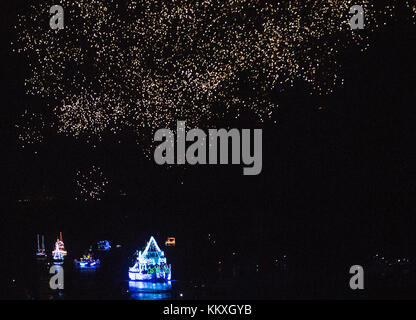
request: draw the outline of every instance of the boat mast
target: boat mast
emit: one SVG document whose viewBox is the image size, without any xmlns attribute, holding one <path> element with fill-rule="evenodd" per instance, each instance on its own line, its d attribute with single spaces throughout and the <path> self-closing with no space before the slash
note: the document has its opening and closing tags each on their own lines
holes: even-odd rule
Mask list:
<svg viewBox="0 0 416 320">
<path fill-rule="evenodd" d="M 46 251 L 45 250 L 44 239 L 44 235 L 42 235 L 42 250 Z"/>
<path fill-rule="evenodd" d="M 55 246 L 54 254 L 53 258 L 56 260 L 62 260 L 63 258 L 61 251 L 60 251 L 58 243 L 56 243 Z"/>
<path fill-rule="evenodd" d="M 37 247 L 38 251 L 40 251 L 39 238 L 39 234 L 37 234 Z"/>
</svg>

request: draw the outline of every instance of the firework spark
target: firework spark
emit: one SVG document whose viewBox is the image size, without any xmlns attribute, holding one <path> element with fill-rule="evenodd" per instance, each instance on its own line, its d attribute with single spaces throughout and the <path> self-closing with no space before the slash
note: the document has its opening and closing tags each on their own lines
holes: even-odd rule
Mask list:
<svg viewBox="0 0 416 320">
<path fill-rule="evenodd" d="M 77 200 L 81 200 L 85 201 L 94 200 L 98 201 L 101 200 L 104 193 L 108 184 L 108 179 L 105 177 L 101 168 L 97 166 L 92 166 L 91 168 L 85 171 L 78 171 L 76 175 L 77 196 L 74 198 Z"/>
<path fill-rule="evenodd" d="M 343 81 L 338 57 L 344 48 L 352 44 L 358 44 L 364 49 L 368 46 L 366 34 L 384 24 L 385 18 L 392 15 L 393 5 L 378 8 L 368 0 L 361 1 L 365 11 L 366 31 L 352 31 L 348 23 L 350 16 L 349 9 L 354 3 L 344 0 L 305 1 L 301 0 L 279 1 L 235 0 L 226 1 L 204 0 L 131 0 L 123 2 L 116 0 L 60 0 L 65 12 L 65 30 L 50 30 L 48 20 L 48 7 L 43 4 L 33 5 L 29 14 L 20 17 L 19 27 L 20 35 L 15 48 L 27 56 L 32 74 L 25 82 L 28 92 L 45 98 L 54 110 L 58 120 L 58 131 L 73 136 L 101 136 L 106 132 L 116 133 L 127 128 L 139 134 L 175 125 L 177 120 L 186 121 L 189 126 L 198 126 L 213 118 L 228 115 L 238 118 L 245 109 L 253 111 L 261 120 L 269 118 L 277 106 L 271 99 L 272 90 L 283 90 L 300 80 L 307 84 L 311 93 L 326 94 Z"/>
<path fill-rule="evenodd" d="M 26 110 L 23 114 L 19 116 L 17 123 L 14 125 L 17 131 L 18 139 L 20 140 L 22 149 L 26 147 L 26 146 L 38 144 L 44 141 L 44 133 L 46 125 L 42 114 L 32 113 Z"/>
</svg>

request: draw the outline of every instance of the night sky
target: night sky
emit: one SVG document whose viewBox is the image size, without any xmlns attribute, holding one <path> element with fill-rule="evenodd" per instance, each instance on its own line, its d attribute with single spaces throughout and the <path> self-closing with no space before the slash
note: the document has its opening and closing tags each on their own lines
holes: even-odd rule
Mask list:
<svg viewBox="0 0 416 320">
<path fill-rule="evenodd" d="M 91 241 L 98 237 L 110 237 L 126 242 L 134 240 L 142 243 L 149 234 L 164 239 L 171 234 L 187 243 L 190 252 L 198 251 L 198 243 L 209 233 L 215 234 L 221 244 L 220 253 L 234 248 L 264 256 L 287 253 L 298 266 L 304 264 L 312 268 L 338 268 L 346 273 L 350 266 L 380 252 L 387 255 L 415 257 L 415 184 L 416 162 L 414 149 L 415 137 L 415 51 L 416 30 L 409 9 L 402 5 L 395 9 L 395 18 L 386 25 L 364 33 L 368 38 L 369 48 L 364 51 L 354 43 L 347 44 L 336 56 L 344 83 L 334 85 L 330 93 L 320 95 L 301 79 L 293 78 L 293 87 L 272 89 L 260 76 L 258 88 L 265 89 L 271 105 L 278 105 L 271 117 L 261 121 L 252 108 L 242 108 L 237 112 L 216 112 L 218 105 L 229 103 L 228 97 L 215 103 L 210 119 L 196 119 L 197 110 L 186 114 L 187 120 L 203 128 L 263 128 L 263 170 L 259 176 L 243 176 L 240 165 L 165 167 L 156 165 L 152 158 L 154 148 L 149 141 L 152 136 L 152 126 L 142 129 L 139 139 L 136 132 L 127 129 L 134 121 L 130 119 L 116 135 L 105 130 L 99 138 L 82 135 L 77 139 L 70 133 L 57 133 L 59 115 L 53 112 L 51 99 L 26 93 L 25 80 L 32 77 L 27 57 L 14 51 L 12 43 L 18 38 L 17 15 L 26 10 L 25 1 L 2 3 L 1 18 L 1 52 L 2 158 L 1 224 L 0 247 L 11 264 L 5 267 L 6 274 L 23 259 L 15 255 L 15 249 L 32 250 L 35 233 L 55 234 L 62 230 L 68 240 L 82 237 Z M 98 199 L 80 200 L 79 178 L 94 167 L 100 170 L 108 183 Z M 41 132 L 41 142 L 23 143 L 19 137 L 26 122 Z M 151 119 L 157 128 L 177 120 L 178 114 L 165 109 L 167 119 Z M 240 89 L 231 92 L 240 98 L 245 85 L 251 81 L 250 75 L 240 74 Z M 237 84 L 233 79 L 223 87 L 225 91 Z M 76 91 L 66 78 L 64 82 L 73 95 Z M 254 100 L 265 98 L 257 92 L 250 97 Z M 99 173 L 90 178 L 102 182 Z M 37 115 L 32 123 L 27 113 Z M 121 95 L 116 100 L 126 102 L 127 98 Z M 148 70 L 161 71 L 153 67 L 149 61 Z M 190 97 L 183 105 L 193 101 Z"/>
</svg>

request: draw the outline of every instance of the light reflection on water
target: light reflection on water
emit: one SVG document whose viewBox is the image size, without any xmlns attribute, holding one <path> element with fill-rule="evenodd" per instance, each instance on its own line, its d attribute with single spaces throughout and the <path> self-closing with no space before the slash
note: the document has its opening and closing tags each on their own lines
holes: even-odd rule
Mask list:
<svg viewBox="0 0 416 320">
<path fill-rule="evenodd" d="M 175 291 L 175 281 L 161 282 L 127 281 L 127 274 L 113 272 L 116 268 L 115 266 L 110 269 L 94 268 L 76 268 L 72 263 L 59 265 L 59 266 L 65 269 L 64 277 L 65 285 L 64 290 L 52 290 L 49 283 L 52 276 L 49 272 L 51 266 L 56 264 L 52 262 L 44 262 L 36 264 L 38 268 L 34 289 L 26 298 L 31 299 L 54 300 L 63 300 L 80 299 L 84 300 L 93 299 L 118 299 L 141 300 L 171 300 L 176 296 Z"/>
<path fill-rule="evenodd" d="M 165 282 L 157 282 L 157 283 L 138 281 L 129 281 L 129 290 L 131 299 L 136 300 L 164 300 L 172 298 L 172 294 L 171 289 L 172 289 L 172 285 L 171 281 Z"/>
</svg>

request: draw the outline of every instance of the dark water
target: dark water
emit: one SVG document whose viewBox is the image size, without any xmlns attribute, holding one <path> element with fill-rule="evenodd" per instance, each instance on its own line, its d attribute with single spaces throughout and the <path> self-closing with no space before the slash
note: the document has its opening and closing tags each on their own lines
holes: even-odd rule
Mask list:
<svg viewBox="0 0 416 320">
<path fill-rule="evenodd" d="M 9 276 L 5 286 L 7 298 L 46 300 L 141 300 L 218 299 L 241 298 L 247 294 L 247 288 L 253 285 L 261 289 L 255 281 L 247 282 L 244 289 L 239 286 L 240 280 L 229 280 L 227 275 L 223 277 L 223 269 L 217 269 L 208 276 L 201 265 L 194 264 L 193 268 L 199 275 L 183 272 L 189 270 L 183 265 L 190 265 L 189 261 L 182 259 L 176 259 L 175 250 L 168 257 L 168 264 L 170 256 L 172 261 L 181 261 L 172 265 L 172 281 L 155 283 L 149 282 L 129 281 L 128 276 L 128 268 L 133 265 L 134 259 L 129 249 L 112 249 L 107 252 L 96 251 L 95 255 L 101 262 L 99 266 L 93 269 L 89 268 L 81 269 L 74 264 L 74 256 L 69 252 L 62 266 L 64 273 L 64 290 L 51 290 L 49 282 L 54 273 L 50 274 L 50 268 L 55 265 L 51 259 L 40 261 L 33 257 L 26 257 L 26 262 L 18 265 L 15 271 L 9 271 Z M 256 290 L 252 289 L 248 291 L 255 295 Z"/>
<path fill-rule="evenodd" d="M 10 210 L 15 213 L 2 225 L 7 226 L 0 234 L 0 249 L 2 261 L 0 265 L 0 296 L 9 299 L 76 299 L 85 300 L 108 299 L 126 300 L 139 299 L 181 299 L 190 300 L 219 299 L 290 299 L 333 298 L 379 298 L 415 297 L 416 279 L 416 265 L 412 263 L 407 264 L 379 265 L 366 258 L 351 258 L 351 252 L 338 246 L 333 250 L 327 249 L 332 243 L 311 241 L 290 241 L 284 237 L 285 227 L 270 234 L 258 231 L 262 224 L 252 220 L 252 228 L 246 229 L 235 226 L 235 219 L 228 224 L 208 223 L 187 217 L 186 224 L 176 216 L 148 215 L 139 219 L 125 216 L 109 218 L 105 213 L 105 205 L 94 211 L 73 210 L 75 217 L 71 219 L 54 213 L 63 211 L 65 207 L 30 206 L 27 210 Z M 172 282 L 164 284 L 129 283 L 128 270 L 134 263 L 134 252 L 143 248 L 152 234 L 166 253 L 168 263 L 172 265 Z M 68 254 L 64 264 L 64 291 L 52 291 L 49 286 L 51 261 L 35 261 L 36 233 L 45 234 L 46 251 L 49 257 L 57 236 L 61 230 Z M 95 270 L 78 270 L 72 261 L 81 257 L 90 246 L 104 239 L 110 240 L 113 248 L 107 252 L 94 252 L 101 261 L 101 266 Z M 349 268 L 354 264 L 362 264 L 366 272 L 366 290 L 360 293 L 352 292 L 348 285 L 350 279 Z M 163 242 L 169 236 L 176 236 L 177 247 L 165 247 Z M 390 256 L 409 257 L 411 262 L 415 261 L 410 254 L 404 252 Z M 41 219 L 34 219 L 38 212 L 51 214 Z M 359 256 L 371 258 L 371 253 Z M 274 233 L 283 238 L 274 238 Z"/>
<path fill-rule="evenodd" d="M 25 293 L 21 298 L 32 299 L 42 299 L 46 300 L 59 299 L 79 299 L 86 300 L 106 299 L 137 300 L 153 300 L 174 299 L 182 294 L 177 292 L 177 281 L 171 281 L 162 283 L 138 282 L 128 280 L 128 265 L 124 261 L 120 260 L 121 254 L 115 250 L 111 252 L 100 253 L 101 265 L 95 268 L 80 268 L 75 265 L 70 257 L 66 258 L 64 264 L 61 266 L 64 272 L 64 289 L 60 290 L 52 290 L 49 283 L 51 277 L 55 274 L 49 274 L 49 269 L 54 265 L 52 261 L 36 261 L 32 266 L 35 270 L 30 279 L 23 284 Z M 18 282 L 14 287 L 19 288 Z"/>
<path fill-rule="evenodd" d="M 362 292 L 353 292 L 347 289 L 348 277 L 342 279 L 335 277 L 326 278 L 324 272 L 320 278 L 309 274 L 298 275 L 283 270 L 263 276 L 255 276 L 235 279 L 227 278 L 205 281 L 183 279 L 160 283 L 128 281 L 128 263 L 118 259 L 120 254 L 116 252 L 106 253 L 102 258 L 101 266 L 95 269 L 77 269 L 68 257 L 63 265 L 64 275 L 64 290 L 52 290 L 49 284 L 50 278 L 49 269 L 53 264 L 48 261 L 35 261 L 25 275 L 9 280 L 5 287 L 7 291 L 7 298 L 46 300 L 173 300 L 242 299 L 276 299 L 345 298 L 349 299 L 386 298 L 414 298 L 414 271 L 407 275 L 402 272 L 393 273 L 382 278 L 373 278 L 371 274 L 367 274 L 366 283 L 366 289 Z"/>
</svg>

